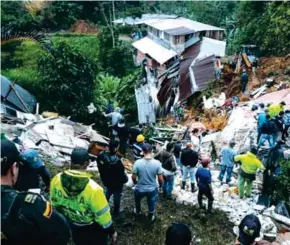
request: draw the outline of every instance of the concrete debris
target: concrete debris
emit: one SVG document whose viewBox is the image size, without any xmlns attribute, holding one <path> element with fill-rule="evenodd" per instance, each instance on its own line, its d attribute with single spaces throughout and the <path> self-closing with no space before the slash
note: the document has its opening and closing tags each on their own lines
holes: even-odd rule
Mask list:
<svg viewBox="0 0 290 245">
<path fill-rule="evenodd" d="M 217 98 L 212 98 L 206 99 L 206 98 L 204 95 L 203 98 L 204 108 L 206 109 L 210 109 L 216 107 L 214 108 L 219 107 L 220 107 L 224 105 L 226 100 L 226 96 L 225 93 L 221 93 L 219 97 Z"/>
<path fill-rule="evenodd" d="M 58 113 L 50 112 L 45 112 L 42 116 L 29 114 L 25 113 L 19 114 L 15 120 L 10 120 L 8 125 L 7 122 L 1 125 L 3 134 L 4 132 L 8 138 L 12 140 L 17 136 L 21 144 L 18 145 L 21 152 L 31 148 L 36 149 L 42 157 L 44 161 L 52 163 L 53 165 L 61 167 L 70 163 L 70 155 L 72 152 L 73 148 L 78 147 L 89 149 L 90 144 L 97 144 L 108 145 L 108 141 L 100 135 L 89 126 L 82 125 L 62 117 L 58 117 Z M 22 124 L 19 124 L 18 118 L 23 119 Z M 95 169 L 92 166 L 90 170 Z"/>
</svg>

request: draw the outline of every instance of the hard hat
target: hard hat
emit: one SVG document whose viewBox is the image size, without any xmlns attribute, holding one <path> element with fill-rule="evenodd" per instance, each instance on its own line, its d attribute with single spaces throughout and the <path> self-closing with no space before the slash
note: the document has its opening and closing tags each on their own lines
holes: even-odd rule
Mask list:
<svg viewBox="0 0 290 245">
<path fill-rule="evenodd" d="M 144 142 L 145 138 L 141 133 L 140 135 L 138 135 L 136 140 L 138 141 L 136 142 L 140 142 L 138 143 Z"/>
</svg>

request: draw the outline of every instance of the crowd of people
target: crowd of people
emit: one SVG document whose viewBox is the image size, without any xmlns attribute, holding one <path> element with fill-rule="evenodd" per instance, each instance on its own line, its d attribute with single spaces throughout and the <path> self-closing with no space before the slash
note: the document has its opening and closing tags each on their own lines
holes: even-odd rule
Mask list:
<svg viewBox="0 0 290 245">
<path fill-rule="evenodd" d="M 1 244 L 66 244 L 71 238 L 76 245 L 87 244 L 107 244 L 109 237 L 113 242 L 117 240 L 117 233 L 113 224 L 113 218 L 123 214 L 121 203 L 124 184 L 128 182 L 128 177 L 118 152 L 126 149 L 128 138 L 122 136 L 122 130 L 125 126 L 123 119 L 117 111 L 105 116 L 117 119 L 111 133 L 119 139 L 112 137 L 107 148 L 96 158 L 102 186 L 92 179 L 92 175 L 85 170 L 91 161 L 87 149 L 76 148 L 72 151 L 70 168 L 52 177 L 49 171 L 41 159 L 36 150 L 30 149 L 20 153 L 14 143 L 6 139 L 1 140 L 1 223 Z M 160 192 L 165 200 L 171 200 L 176 174 L 182 175 L 181 189 L 187 189 L 187 181 L 190 180 L 190 190 L 194 192 L 198 191 L 197 197 L 199 206 L 202 210 L 206 208 L 202 203 L 205 196 L 208 201 L 206 213 L 211 215 L 213 211 L 214 191 L 212 185 L 212 177 L 210 169 L 210 157 L 200 155 L 202 129 L 193 128 L 186 142 L 170 142 L 154 154 L 152 145 L 146 142 L 140 127 L 131 132 L 134 137 L 129 141 L 135 160 L 132 172 L 132 180 L 134 184 L 135 217 L 137 218 L 142 214 L 141 200 L 146 197 L 148 208 L 148 219 L 153 223 L 157 217 L 157 203 Z M 239 198 L 250 197 L 257 171 L 266 169 L 258 157 L 258 149 L 268 140 L 270 149 L 269 158 L 277 158 L 277 152 L 283 141 L 288 135 L 290 112 L 284 109 L 285 102 L 265 107 L 262 103 L 257 114 L 258 132 L 258 147 L 252 146 L 249 152 L 238 155 L 235 149 L 235 141 L 231 140 L 220 152 L 221 169 L 218 178 L 223 183 L 230 184 L 235 163 L 241 165 L 238 178 Z M 252 215 L 248 215 L 242 221 L 239 227 L 240 231 L 236 244 L 247 245 L 268 243 L 254 242 L 255 238 L 259 236 L 261 225 L 258 218 Z M 186 225 L 174 223 L 167 230 L 165 241 L 165 245 L 185 245 L 194 244 L 191 231 Z M 41 188 L 40 176 L 43 181 L 45 191 L 49 193 L 49 200 L 32 190 Z M 113 196 L 113 210 L 110 209 L 109 202 Z M 276 131 L 268 130 L 273 127 L 280 129 Z M 277 163 L 275 168 L 281 167 Z"/>
</svg>

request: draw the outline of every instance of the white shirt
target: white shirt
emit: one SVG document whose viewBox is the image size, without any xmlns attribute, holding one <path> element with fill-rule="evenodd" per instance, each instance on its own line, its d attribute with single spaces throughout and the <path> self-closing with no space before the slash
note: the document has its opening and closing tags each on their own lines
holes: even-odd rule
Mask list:
<svg viewBox="0 0 290 245">
<path fill-rule="evenodd" d="M 193 146 L 193 150 L 198 151 L 200 146 L 200 141 L 198 137 L 194 135 L 191 135 L 191 142 Z"/>
</svg>

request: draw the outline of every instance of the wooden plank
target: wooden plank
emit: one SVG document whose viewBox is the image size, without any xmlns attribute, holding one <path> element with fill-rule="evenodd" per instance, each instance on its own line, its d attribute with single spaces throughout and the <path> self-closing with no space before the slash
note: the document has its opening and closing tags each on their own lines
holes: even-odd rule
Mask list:
<svg viewBox="0 0 290 245">
<path fill-rule="evenodd" d="M 267 88 L 266 87 L 262 89 L 254 96 L 255 99 L 262 95 L 265 91 Z"/>
<path fill-rule="evenodd" d="M 154 127 L 154 129 L 162 131 L 166 131 L 179 132 L 183 132 L 186 130 L 182 129 L 178 129 L 168 128 L 164 128 Z"/>
<path fill-rule="evenodd" d="M 19 95 L 15 89 L 13 84 L 10 84 L 11 87 L 17 97 L 28 113 L 31 113 L 31 111 L 30 111 L 25 103 Z"/>
</svg>

